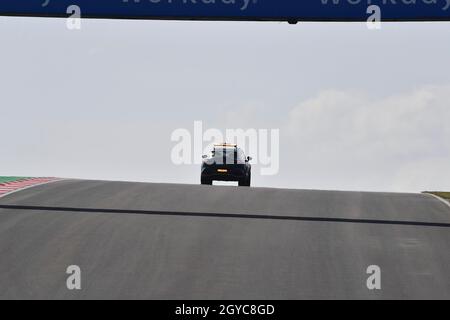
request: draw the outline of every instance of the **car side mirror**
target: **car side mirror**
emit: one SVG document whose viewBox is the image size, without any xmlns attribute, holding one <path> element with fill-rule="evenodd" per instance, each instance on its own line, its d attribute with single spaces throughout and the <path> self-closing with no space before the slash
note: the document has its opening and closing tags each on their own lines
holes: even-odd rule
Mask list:
<svg viewBox="0 0 450 320">
<path fill-rule="evenodd" d="M 208 158 L 208 156 L 206 155 L 202 155 L 203 160 L 204 159 Z"/>
</svg>

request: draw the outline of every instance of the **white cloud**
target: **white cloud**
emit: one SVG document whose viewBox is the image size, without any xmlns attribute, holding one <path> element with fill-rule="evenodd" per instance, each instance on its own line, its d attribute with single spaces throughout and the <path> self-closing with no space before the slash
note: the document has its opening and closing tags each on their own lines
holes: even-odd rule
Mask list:
<svg viewBox="0 0 450 320">
<path fill-rule="evenodd" d="M 331 90 L 320 93 L 315 97 L 303 102 L 291 111 L 286 132 L 286 142 L 297 147 L 289 149 L 289 158 L 295 158 L 307 172 L 300 175 L 307 181 L 313 182 L 318 188 L 322 182 L 328 187 L 361 190 L 419 191 L 426 189 L 450 188 L 449 168 L 450 160 L 450 109 L 448 104 L 450 100 L 450 84 L 441 86 L 426 86 L 413 91 L 382 98 L 373 98 L 367 93 Z M 297 149 L 295 156 L 291 153 Z"/>
</svg>

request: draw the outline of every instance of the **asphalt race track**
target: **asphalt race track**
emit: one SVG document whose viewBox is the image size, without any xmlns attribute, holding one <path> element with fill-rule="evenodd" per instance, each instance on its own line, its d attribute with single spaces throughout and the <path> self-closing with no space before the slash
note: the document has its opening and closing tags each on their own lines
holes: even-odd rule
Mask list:
<svg viewBox="0 0 450 320">
<path fill-rule="evenodd" d="M 65 180 L 31 188 L 0 198 L 0 299 L 84 299 L 88 298 L 159 299 L 355 299 L 450 299 L 450 207 L 429 195 L 295 190 L 116 182 Z M 77 264 L 82 269 L 82 290 L 69 291 L 66 286 L 66 267 Z M 376 264 L 381 268 L 382 290 L 368 290 L 366 268 Z"/>
</svg>

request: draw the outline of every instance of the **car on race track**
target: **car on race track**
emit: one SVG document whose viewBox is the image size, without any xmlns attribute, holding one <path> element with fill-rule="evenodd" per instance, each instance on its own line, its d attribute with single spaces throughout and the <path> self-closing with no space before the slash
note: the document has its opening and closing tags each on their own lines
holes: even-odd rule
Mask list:
<svg viewBox="0 0 450 320">
<path fill-rule="evenodd" d="M 201 184 L 208 185 L 212 185 L 212 181 L 237 181 L 239 186 L 245 186 L 250 187 L 251 183 L 251 166 L 250 162 L 252 158 L 246 156 L 242 149 L 235 144 L 222 143 L 224 144 L 216 144 L 211 152 L 211 155 L 203 155 L 203 160 L 201 168 Z"/>
</svg>

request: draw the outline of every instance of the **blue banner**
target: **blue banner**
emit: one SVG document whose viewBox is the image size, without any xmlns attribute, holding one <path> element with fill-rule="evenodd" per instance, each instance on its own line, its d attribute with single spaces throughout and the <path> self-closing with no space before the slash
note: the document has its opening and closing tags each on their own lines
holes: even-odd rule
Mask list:
<svg viewBox="0 0 450 320">
<path fill-rule="evenodd" d="M 374 5 L 379 7 L 382 21 L 450 21 L 450 0 L 0 0 L 0 15 L 13 16 L 31 16 L 68 17 L 73 10 L 74 5 L 80 8 L 81 18 L 112 18 L 135 19 L 166 19 L 201 20 L 287 21 L 291 22 L 304 21 L 366 21 L 373 11 L 367 9 Z"/>
</svg>

